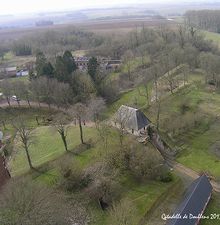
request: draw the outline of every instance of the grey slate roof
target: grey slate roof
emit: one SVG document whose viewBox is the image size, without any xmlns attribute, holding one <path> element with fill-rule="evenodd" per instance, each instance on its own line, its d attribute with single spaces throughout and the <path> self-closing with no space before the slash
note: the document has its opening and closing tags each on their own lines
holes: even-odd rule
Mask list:
<svg viewBox="0 0 220 225">
<path fill-rule="evenodd" d="M 126 127 L 124 128 L 132 129 L 136 131 L 137 131 L 149 125 L 150 123 L 149 119 L 144 115 L 144 113 L 137 109 L 123 105 L 118 109 L 118 110 L 116 114 L 116 122 L 121 123 Z"/>
<path fill-rule="evenodd" d="M 191 184 L 182 203 L 180 205 L 176 210 L 174 214 L 175 215 L 179 214 L 181 215 L 181 219 L 170 219 L 167 224 L 168 225 L 195 225 L 198 219 L 197 218 L 189 219 L 183 219 L 184 214 L 185 215 L 189 216 L 191 214 L 198 217 L 199 214 L 202 214 L 203 210 L 205 209 L 211 195 L 212 191 L 212 187 L 206 175 L 202 175 Z"/>
</svg>

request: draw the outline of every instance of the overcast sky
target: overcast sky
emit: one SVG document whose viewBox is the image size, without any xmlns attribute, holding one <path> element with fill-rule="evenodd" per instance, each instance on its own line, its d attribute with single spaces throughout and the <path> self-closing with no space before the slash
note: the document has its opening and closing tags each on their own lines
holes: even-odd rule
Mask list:
<svg viewBox="0 0 220 225">
<path fill-rule="evenodd" d="M 111 6 L 136 3 L 163 2 L 161 3 L 168 2 L 176 1 L 174 0 L 0 0 L 0 14 L 6 14 L 25 13 L 32 12 L 49 11 L 66 10 L 70 9 L 71 10 L 76 9 L 87 8 L 96 7 Z M 194 1 L 192 0 L 180 0 L 183 1 Z"/>
</svg>

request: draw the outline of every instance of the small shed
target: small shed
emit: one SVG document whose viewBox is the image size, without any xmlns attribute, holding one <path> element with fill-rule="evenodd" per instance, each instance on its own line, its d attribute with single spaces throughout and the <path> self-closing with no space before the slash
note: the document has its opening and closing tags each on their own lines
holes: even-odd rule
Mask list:
<svg viewBox="0 0 220 225">
<path fill-rule="evenodd" d="M 146 117 L 144 113 L 138 109 L 131 107 L 123 105 L 117 110 L 115 117 L 115 123 L 134 134 L 139 135 L 143 130 L 144 132 L 151 123 L 150 120 Z"/>
<path fill-rule="evenodd" d="M 212 186 L 207 176 L 206 175 L 202 175 L 191 184 L 186 194 L 184 199 L 175 212 L 174 215 L 178 215 L 177 217 L 169 220 L 167 224 L 168 225 L 195 225 L 199 224 L 200 218 L 200 217 L 204 212 L 208 204 L 211 197 L 212 191 Z"/>
</svg>

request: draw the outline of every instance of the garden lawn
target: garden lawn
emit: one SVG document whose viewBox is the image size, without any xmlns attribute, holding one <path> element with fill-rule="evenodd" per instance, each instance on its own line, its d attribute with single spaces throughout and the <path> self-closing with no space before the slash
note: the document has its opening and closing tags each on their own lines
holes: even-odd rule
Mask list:
<svg viewBox="0 0 220 225">
<path fill-rule="evenodd" d="M 25 121 L 25 123 L 28 127 L 33 128 L 39 127 L 38 126 L 36 119 L 37 116 L 38 118 L 38 120 L 41 126 L 45 123 L 43 120 L 43 118 L 48 119 L 46 118 L 50 118 L 54 116 L 59 112 L 54 110 L 50 110 L 46 108 L 39 108 L 19 107 L 8 107 L 6 108 L 0 108 L 0 110 L 1 120 L 5 122 L 5 125 L 6 129 L 3 128 L 5 127 L 2 127 L 4 135 L 5 136 L 10 134 L 13 135 L 14 133 L 14 129 L 12 125 L 12 121 L 16 122 L 16 120 L 20 118 Z"/>
<path fill-rule="evenodd" d="M 220 194 L 216 194 L 216 193 L 212 195 L 212 198 L 208 205 L 207 209 L 205 211 L 204 215 L 206 216 L 210 216 L 212 214 L 217 214 L 215 215 L 220 216 Z M 220 223 L 220 217 L 217 219 L 207 219 L 201 220 L 201 225 L 219 225 Z"/>
<path fill-rule="evenodd" d="M 211 149 L 212 145 L 219 141 L 220 131 L 220 123 L 219 121 L 211 125 L 209 129 L 203 133 L 193 134 L 192 132 L 192 137 L 187 137 L 185 140 L 185 145 L 187 145 L 186 149 L 183 152 L 177 159 L 177 161 L 185 165 L 186 166 L 191 168 L 199 172 L 207 172 L 211 175 L 220 180 L 220 158 L 219 158 L 213 153 Z"/>
<path fill-rule="evenodd" d="M 44 126 L 46 127 L 39 127 L 33 131 L 33 143 L 30 147 L 30 154 L 33 164 L 33 166 L 37 167 L 47 162 L 55 159 L 64 154 L 65 152 L 64 146 L 60 137 L 57 131 L 52 127 Z M 15 143 L 13 156 L 10 162 L 10 168 L 13 176 L 27 172 L 29 168 L 26 157 L 25 151 L 21 148 L 20 143 Z M 80 135 L 78 126 L 73 126 L 69 129 L 67 138 L 68 146 L 69 150 L 72 150 L 80 144 Z M 94 128 L 83 127 L 84 135 L 86 140 L 92 139 L 93 141 L 96 137 L 96 132 Z M 85 163 L 86 160 L 89 160 L 89 156 L 85 157 L 80 156 L 78 157 L 82 157 L 81 164 Z"/>
<path fill-rule="evenodd" d="M 206 39 L 209 40 L 213 41 L 215 43 L 220 47 L 220 34 L 218 33 L 211 32 L 207 31 L 202 31 L 202 32 L 205 36 Z"/>
<path fill-rule="evenodd" d="M 147 97 L 142 95 L 146 95 L 145 86 L 135 87 L 134 89 L 122 94 L 120 98 L 121 99 L 119 99 L 107 108 L 106 114 L 110 116 L 111 115 L 117 111 L 121 105 L 125 105 L 130 106 L 137 108 L 147 107 Z M 151 89 L 152 85 L 150 82 L 148 86 L 149 98 L 150 98 Z"/>
<path fill-rule="evenodd" d="M 161 127 L 161 131 L 166 134 L 166 125 L 171 118 L 174 112 L 180 112 L 180 107 L 183 102 L 189 105 L 191 111 L 196 113 L 198 112 L 203 113 L 202 121 L 200 122 L 200 126 L 190 130 L 187 130 L 183 133 L 175 137 L 170 144 L 173 148 L 182 149 L 181 153 L 177 156 L 177 161 L 190 168 L 196 171 L 201 172 L 207 172 L 211 175 L 215 177 L 216 179 L 220 179 L 220 159 L 211 149 L 214 144 L 219 140 L 220 132 L 220 94 L 213 92 L 210 88 L 203 85 L 196 85 L 194 83 L 182 88 L 174 94 L 166 97 L 162 100 L 161 107 L 161 113 L 160 117 Z M 147 111 L 147 116 L 155 123 L 156 119 L 155 106 Z"/>
</svg>

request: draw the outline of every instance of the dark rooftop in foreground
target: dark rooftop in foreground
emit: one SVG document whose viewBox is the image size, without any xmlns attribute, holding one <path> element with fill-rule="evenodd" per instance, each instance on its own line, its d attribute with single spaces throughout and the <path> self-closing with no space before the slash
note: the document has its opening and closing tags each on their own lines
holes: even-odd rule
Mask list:
<svg viewBox="0 0 220 225">
<path fill-rule="evenodd" d="M 168 225 L 194 225 L 198 224 L 199 220 L 199 219 L 195 218 L 189 219 L 183 219 L 184 214 L 185 215 L 189 216 L 190 214 L 197 217 L 200 215 L 198 214 L 203 214 L 204 211 L 210 199 L 212 192 L 212 187 L 209 180 L 206 175 L 202 175 L 191 184 L 189 188 L 183 201 L 173 214 L 175 215 L 180 214 L 182 218 L 170 219 L 167 224 Z"/>
</svg>

